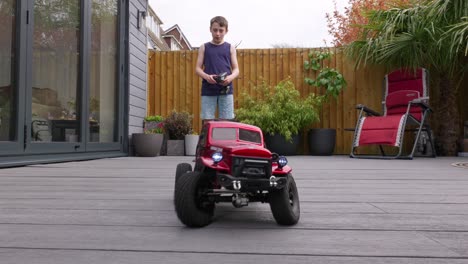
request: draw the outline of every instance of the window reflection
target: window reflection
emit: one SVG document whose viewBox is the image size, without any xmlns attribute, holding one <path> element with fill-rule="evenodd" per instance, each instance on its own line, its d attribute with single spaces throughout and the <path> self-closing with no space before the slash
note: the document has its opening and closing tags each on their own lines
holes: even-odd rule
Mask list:
<svg viewBox="0 0 468 264">
<path fill-rule="evenodd" d="M 256 131 L 254 131 L 243 129 L 239 129 L 239 139 L 244 141 L 248 141 L 256 143 L 262 143 L 260 133 Z"/>
<path fill-rule="evenodd" d="M 32 140 L 37 142 L 64 141 L 79 141 L 79 130 L 77 94 L 79 80 L 80 32 L 80 0 L 63 1 L 59 0 L 35 0 L 34 5 L 33 57 L 32 72 L 32 105 L 31 136 Z"/>
<path fill-rule="evenodd" d="M 15 92 L 16 86 L 14 80 L 15 58 L 15 20 L 16 0 L 2 0 L 0 3 L 0 30 L 1 34 L 0 41 L 0 141 L 10 141 L 15 140 L 16 135 L 15 124 L 15 101 Z"/>
<path fill-rule="evenodd" d="M 117 0 L 92 0 L 92 20 L 91 43 L 91 69 L 89 113 L 90 131 L 90 142 L 113 142 L 117 141 L 117 94 L 117 50 L 118 52 L 117 15 L 118 11 L 117 6 Z"/>
<path fill-rule="evenodd" d="M 236 140 L 237 138 L 237 129 L 235 128 L 213 128 L 212 133 L 212 139 L 217 140 Z"/>
</svg>

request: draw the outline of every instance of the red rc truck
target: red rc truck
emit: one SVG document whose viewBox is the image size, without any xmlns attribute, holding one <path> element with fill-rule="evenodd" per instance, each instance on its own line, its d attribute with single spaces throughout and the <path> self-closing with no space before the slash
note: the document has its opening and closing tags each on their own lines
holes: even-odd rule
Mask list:
<svg viewBox="0 0 468 264">
<path fill-rule="evenodd" d="M 202 227 L 211 223 L 213 218 L 215 204 L 221 202 L 230 202 L 237 208 L 247 206 L 249 202 L 256 202 L 269 203 L 273 216 L 279 225 L 293 225 L 298 222 L 300 215 L 299 197 L 294 179 L 291 173 L 292 169 L 288 166 L 286 157 L 271 152 L 265 148 L 262 132 L 258 127 L 241 123 L 228 121 L 208 121 L 203 126 L 196 152 L 195 165 L 193 172 L 191 164 L 187 163 L 181 163 L 177 165 L 175 181 L 174 202 L 176 214 L 182 223 L 190 227 Z"/>
</svg>

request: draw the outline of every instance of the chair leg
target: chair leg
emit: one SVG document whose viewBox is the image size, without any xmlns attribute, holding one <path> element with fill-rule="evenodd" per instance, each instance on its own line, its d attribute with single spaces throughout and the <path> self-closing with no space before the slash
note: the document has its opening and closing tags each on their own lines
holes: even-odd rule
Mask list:
<svg viewBox="0 0 468 264">
<path fill-rule="evenodd" d="M 411 159 L 413 157 L 414 153 L 423 129 L 424 125 L 425 118 L 425 114 L 424 114 L 420 123 L 415 140 L 413 146 L 411 153 L 408 155 Z"/>
<path fill-rule="evenodd" d="M 382 145 L 379 145 L 379 148 L 382 156 L 386 156 L 385 153 L 385 152 Z"/>
</svg>

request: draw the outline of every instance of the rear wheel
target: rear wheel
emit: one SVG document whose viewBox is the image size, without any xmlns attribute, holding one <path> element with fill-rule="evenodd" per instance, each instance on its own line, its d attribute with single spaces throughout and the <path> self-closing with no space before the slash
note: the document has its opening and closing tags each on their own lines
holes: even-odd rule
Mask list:
<svg viewBox="0 0 468 264">
<path fill-rule="evenodd" d="M 211 223 L 212 221 L 214 210 L 214 202 L 210 201 L 205 193 L 206 190 L 210 188 L 210 184 L 209 177 L 199 172 L 188 172 L 181 175 L 176 184 L 174 199 L 175 210 L 180 221 L 188 227 L 202 227 Z"/>
<path fill-rule="evenodd" d="M 271 210 L 274 217 L 277 223 L 281 225 L 293 225 L 297 223 L 300 217 L 300 211 L 299 198 L 297 188 L 293 177 L 290 174 L 288 177 L 287 183 L 284 188 L 274 191 L 269 194 L 269 201 Z"/>
</svg>

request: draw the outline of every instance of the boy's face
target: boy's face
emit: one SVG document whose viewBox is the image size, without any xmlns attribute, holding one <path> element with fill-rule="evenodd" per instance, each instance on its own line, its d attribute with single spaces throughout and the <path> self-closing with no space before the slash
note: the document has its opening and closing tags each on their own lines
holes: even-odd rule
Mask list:
<svg viewBox="0 0 468 264">
<path fill-rule="evenodd" d="M 227 32 L 227 31 L 226 27 L 222 27 L 216 22 L 211 25 L 210 29 L 211 35 L 212 33 L 213 42 L 217 44 L 222 43 L 224 39 L 224 37 Z"/>
</svg>

